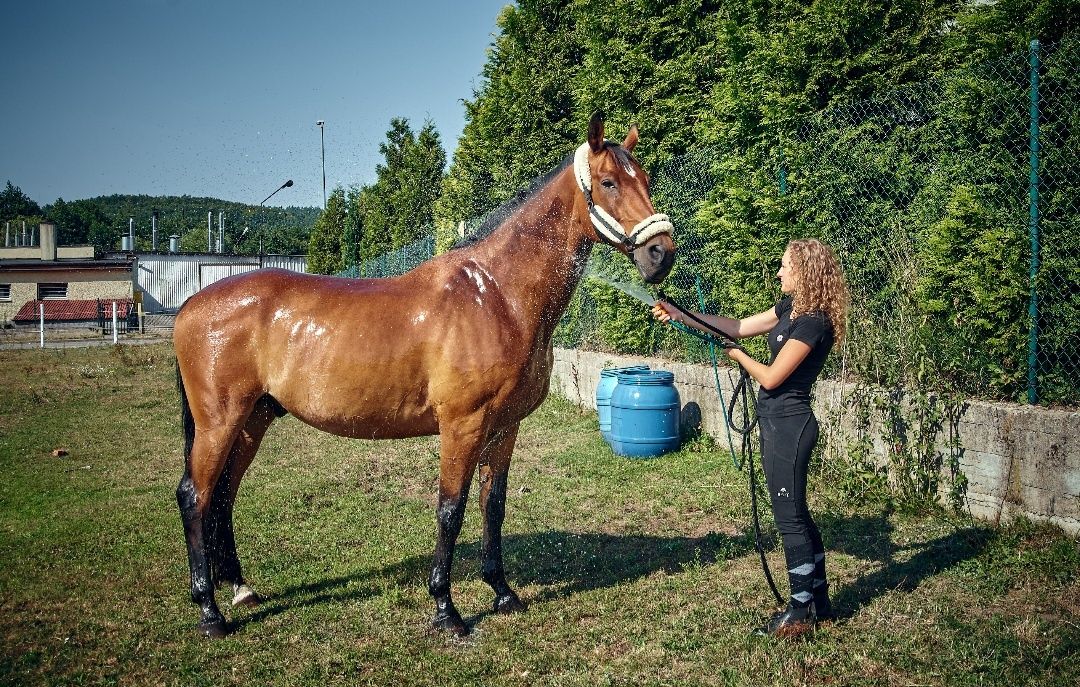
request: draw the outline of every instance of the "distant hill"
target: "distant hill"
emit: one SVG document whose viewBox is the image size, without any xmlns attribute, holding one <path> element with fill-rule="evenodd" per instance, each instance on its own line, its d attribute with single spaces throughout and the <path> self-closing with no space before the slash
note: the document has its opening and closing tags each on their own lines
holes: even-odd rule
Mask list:
<svg viewBox="0 0 1080 687">
<path fill-rule="evenodd" d="M 304 254 L 307 250 L 308 238 L 321 209 L 314 207 L 269 207 L 231 202 L 213 198 L 186 196 L 109 195 L 77 202 L 96 208 L 110 228 L 116 227 L 115 240 L 118 246 L 121 236 L 129 230 L 129 219 L 133 219 L 137 250 L 149 250 L 152 237 L 152 213 L 157 210 L 157 245 L 159 250 L 167 249 L 170 234 L 180 236 L 181 251 L 207 251 L 208 216 L 212 241 L 216 244 L 219 227 L 219 213 L 224 213 L 225 251 L 231 253 L 257 253 L 261 239 L 263 253 Z M 46 208 L 47 215 L 52 206 Z"/>
<path fill-rule="evenodd" d="M 58 225 L 58 242 L 64 245 L 91 244 L 101 253 L 120 249 L 122 238 L 133 226 L 136 250 L 147 251 L 154 247 L 154 225 L 152 218 L 156 210 L 156 250 L 168 250 L 170 235 L 179 236 L 179 249 L 184 252 L 204 252 L 208 250 L 208 222 L 211 246 L 216 246 L 220 219 L 223 212 L 225 252 L 241 254 L 306 254 L 309 236 L 321 210 L 314 207 L 265 207 L 202 197 L 180 196 L 111 195 L 71 201 L 58 200 L 42 209 L 45 219 Z"/>
</svg>

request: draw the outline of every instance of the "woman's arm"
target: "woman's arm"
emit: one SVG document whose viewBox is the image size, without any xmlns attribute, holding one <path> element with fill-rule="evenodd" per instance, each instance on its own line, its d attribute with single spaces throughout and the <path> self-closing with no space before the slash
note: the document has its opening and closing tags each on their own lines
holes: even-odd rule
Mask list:
<svg viewBox="0 0 1080 687">
<path fill-rule="evenodd" d="M 743 351 L 737 348 L 731 348 L 726 351 L 728 356 L 740 364 L 760 386 L 768 390 L 774 389 L 781 385 L 807 357 L 812 349 L 810 345 L 795 339 L 788 339 L 781 348 L 772 364 L 765 364 L 756 360 Z"/>
<path fill-rule="evenodd" d="M 774 327 L 778 321 L 774 307 L 758 314 L 738 320 L 721 316 L 704 314 L 692 311 L 693 315 L 719 330 L 732 339 L 739 339 L 766 333 Z M 704 332 L 709 333 L 707 329 L 684 314 L 672 305 L 663 301 L 659 301 L 652 307 L 652 312 L 655 318 L 662 322 L 673 320 Z"/>
</svg>

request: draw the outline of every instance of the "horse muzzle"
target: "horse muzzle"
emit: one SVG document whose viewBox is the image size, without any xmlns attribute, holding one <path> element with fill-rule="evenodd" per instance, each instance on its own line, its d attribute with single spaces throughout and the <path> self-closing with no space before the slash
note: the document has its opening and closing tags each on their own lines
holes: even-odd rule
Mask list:
<svg viewBox="0 0 1080 687">
<path fill-rule="evenodd" d="M 655 284 L 662 282 L 669 274 L 674 264 L 675 256 L 675 245 L 669 234 L 657 234 L 630 252 L 630 258 L 646 283 Z"/>
</svg>

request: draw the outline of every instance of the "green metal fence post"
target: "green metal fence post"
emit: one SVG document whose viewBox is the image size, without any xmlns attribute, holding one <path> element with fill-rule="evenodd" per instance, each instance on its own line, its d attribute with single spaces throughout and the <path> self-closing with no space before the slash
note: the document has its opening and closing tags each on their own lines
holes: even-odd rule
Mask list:
<svg viewBox="0 0 1080 687">
<path fill-rule="evenodd" d="M 787 192 L 787 168 L 782 145 L 779 149 L 779 162 L 777 171 L 779 196 L 785 196 Z"/>
<path fill-rule="evenodd" d="M 1039 42 L 1036 38 L 1030 42 L 1029 66 L 1030 76 L 1029 99 L 1029 209 L 1030 258 L 1030 278 L 1029 325 L 1027 394 L 1029 403 L 1033 404 L 1037 402 L 1038 299 L 1037 294 L 1037 275 L 1039 264 L 1039 151 Z"/>
</svg>

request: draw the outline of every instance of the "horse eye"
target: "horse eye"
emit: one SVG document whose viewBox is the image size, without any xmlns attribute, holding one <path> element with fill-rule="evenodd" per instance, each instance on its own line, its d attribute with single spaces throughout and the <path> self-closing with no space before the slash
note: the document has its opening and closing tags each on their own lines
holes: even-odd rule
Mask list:
<svg viewBox="0 0 1080 687">
<path fill-rule="evenodd" d="M 605 179 L 600 183 L 606 188 L 615 188 L 616 185 L 614 181 L 610 179 Z"/>
</svg>

